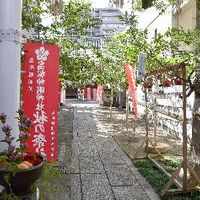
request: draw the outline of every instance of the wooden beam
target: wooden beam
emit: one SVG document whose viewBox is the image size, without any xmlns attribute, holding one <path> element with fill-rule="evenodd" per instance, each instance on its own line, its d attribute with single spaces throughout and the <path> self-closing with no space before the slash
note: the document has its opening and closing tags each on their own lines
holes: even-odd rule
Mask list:
<svg viewBox="0 0 200 200">
<path fill-rule="evenodd" d="M 187 158 L 187 122 L 186 113 L 187 101 L 186 97 L 187 99 L 186 88 L 186 69 L 184 66 L 182 69 L 183 86 L 183 119 L 182 128 L 183 144 L 183 191 L 186 191 L 187 189 L 187 161 L 188 163 Z"/>
<path fill-rule="evenodd" d="M 159 109 L 156 109 L 156 113 L 157 112 L 170 117 L 171 118 L 175 119 L 175 120 L 183 122 L 181 121 L 183 121 L 183 117 L 182 117 L 179 115 L 171 112 L 167 112 Z M 186 120 L 187 122 L 188 123 L 192 120 L 187 118 Z"/>
<path fill-rule="evenodd" d="M 136 150 L 136 151 L 134 155 L 134 159 L 137 159 L 137 156 L 139 151 L 144 145 L 146 141 L 146 137 L 145 137 L 141 144 L 139 146 Z"/>
<path fill-rule="evenodd" d="M 155 147 L 153 143 L 149 138 L 148 140 L 157 153 L 161 158 L 165 158 L 164 157 L 156 147 L 156 145 Z"/>
<path fill-rule="evenodd" d="M 149 156 L 148 155 L 148 159 L 161 171 L 168 177 L 170 178 L 173 176 L 169 173 L 161 166 L 161 164 L 160 166 L 158 162 Z M 174 180 L 175 185 L 180 189 L 178 190 L 182 190 L 183 187 L 181 183 L 176 179 L 174 179 Z"/>
<path fill-rule="evenodd" d="M 169 181 L 161 192 L 161 196 L 164 196 L 174 181 L 178 175 L 182 167 L 183 163 L 182 161 L 181 163 L 174 173 Z"/>
<path fill-rule="evenodd" d="M 165 69 L 161 68 L 157 70 L 151 71 L 145 75 L 146 78 L 152 76 L 156 76 L 154 77 L 161 75 L 161 74 L 165 74 L 171 72 L 177 71 L 181 69 L 182 68 L 186 67 L 188 64 L 184 62 L 174 65 L 169 65 L 164 68 Z"/>
</svg>

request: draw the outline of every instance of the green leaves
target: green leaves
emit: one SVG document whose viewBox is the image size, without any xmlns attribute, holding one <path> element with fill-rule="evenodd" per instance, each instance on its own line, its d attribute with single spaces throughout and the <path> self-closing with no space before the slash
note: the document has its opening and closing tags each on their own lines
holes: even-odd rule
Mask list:
<svg viewBox="0 0 200 200">
<path fill-rule="evenodd" d="M 146 71 L 149 71 L 164 67 L 164 66 L 181 62 L 187 59 L 190 65 L 189 72 L 193 69 L 197 60 L 199 59 L 199 52 L 193 50 L 196 48 L 200 48 L 200 34 L 199 30 L 170 29 L 164 34 L 157 34 L 152 41 L 147 40 L 148 34 L 147 30 L 139 30 L 137 27 L 137 21 L 134 15 L 128 15 L 126 12 L 125 16 L 120 16 L 120 18 L 126 22 L 128 29 L 125 33 L 117 34 L 113 37 L 106 40 L 104 45 L 100 50 L 93 47 L 92 42 L 88 37 L 88 31 L 90 28 L 98 25 L 101 22 L 91 17 L 91 4 L 84 0 L 71 0 L 63 6 L 63 12 L 58 16 L 53 16 L 50 12 L 51 5 L 48 0 L 35 1 L 35 4 L 32 4 L 32 0 L 24 0 L 23 17 L 23 28 L 29 29 L 34 28 L 40 38 L 52 44 L 59 44 L 61 47 L 61 57 L 60 61 L 62 73 L 61 78 L 63 82 L 69 81 L 75 85 L 91 83 L 97 82 L 102 84 L 109 83 L 114 87 L 119 87 L 126 84 L 126 79 L 124 69 L 124 63 L 127 62 L 137 64 L 138 60 L 138 55 L 142 52 L 147 55 L 146 64 Z M 52 22 L 48 27 L 41 24 L 43 16 L 51 18 Z M 159 4 L 159 1 L 154 1 L 154 5 L 161 10 L 174 1 L 170 0 L 166 5 Z"/>
<path fill-rule="evenodd" d="M 47 7 L 47 2 L 44 0 L 37 1 L 29 0 L 24 0 L 23 3 L 22 21 L 23 26 L 21 27 L 24 29 L 29 30 L 34 29 L 34 31 L 37 27 L 37 25 L 41 25 L 42 19 L 42 15 L 48 12 Z"/>
<path fill-rule="evenodd" d="M 135 10 L 142 11 L 140 10 L 145 10 L 151 7 L 155 7 L 156 9 L 161 11 L 162 12 L 170 5 L 175 3 L 176 0 L 161 1 L 159 0 L 135 0 L 133 5 L 134 9 Z"/>
<path fill-rule="evenodd" d="M 91 52 L 93 52 L 93 47 L 89 42 L 86 37 L 90 28 L 98 24 L 100 22 L 93 18 L 91 14 L 91 4 L 86 0 L 71 0 L 66 2 L 63 6 L 62 13 L 59 15 L 54 16 L 52 12 L 51 13 L 52 2 L 47 0 L 37 0 L 33 2 L 32 0 L 25 0 L 23 6 L 23 28 L 29 30 L 33 30 L 38 37 L 33 40 L 42 40 L 49 43 L 54 44 L 59 44 L 61 48 L 60 63 L 62 72 L 61 79 L 62 82 L 71 81 L 75 86 L 81 83 L 94 82 L 95 80 L 95 73 L 93 74 L 95 70 L 95 54 Z M 42 22 L 44 17 L 50 20 L 50 24 L 44 26 Z"/>
</svg>

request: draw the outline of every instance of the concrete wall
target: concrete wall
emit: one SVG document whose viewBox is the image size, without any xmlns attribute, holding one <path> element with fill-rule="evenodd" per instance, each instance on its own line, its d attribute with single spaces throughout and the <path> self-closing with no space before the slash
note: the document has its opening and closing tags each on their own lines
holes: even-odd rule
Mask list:
<svg viewBox="0 0 200 200">
<path fill-rule="evenodd" d="M 178 15 L 178 12 L 175 10 L 173 13 L 172 21 L 172 25 L 173 27 L 177 27 L 179 26 L 184 28 L 185 29 L 194 29 L 196 25 L 196 0 L 186 0 L 185 3 L 183 3 L 180 7 L 180 11 Z"/>
<path fill-rule="evenodd" d="M 156 88 L 155 84 L 152 89 L 153 90 L 149 89 L 147 91 L 147 96 L 148 102 L 147 100 L 148 110 L 148 120 L 150 124 L 154 122 L 154 99 L 156 98 L 157 120 L 156 120 L 158 124 L 159 125 L 164 128 L 163 129 L 167 130 L 170 135 L 176 138 L 182 138 L 182 120 L 179 120 L 180 119 L 182 119 L 182 111 L 183 113 L 182 105 L 183 103 L 181 97 L 180 99 L 180 94 L 182 94 L 182 86 L 180 85 L 174 85 L 170 87 L 161 87 L 157 86 Z M 187 98 L 187 119 L 188 117 L 187 129 L 188 137 L 191 138 L 192 130 L 192 114 L 194 98 L 194 94 L 193 92 L 191 96 Z M 145 114 L 145 101 L 144 92 L 142 92 L 142 87 L 140 84 L 137 88 L 138 113 L 141 116 Z M 128 105 L 132 106 L 132 104 L 130 100 Z"/>
<path fill-rule="evenodd" d="M 180 9 L 178 13 L 177 9 L 173 6 L 169 6 L 165 11 L 165 12 L 159 15 L 159 11 L 152 7 L 147 9 L 142 12 L 137 12 L 135 13 L 137 16 L 139 24 L 138 24 L 140 29 L 143 29 L 147 28 L 149 33 L 149 40 L 150 40 L 154 37 L 156 32 L 161 34 L 166 32 L 168 28 L 175 27 L 182 27 L 185 29 L 194 29 L 196 25 L 196 0 L 184 0 L 182 4 L 180 5 Z"/>
<path fill-rule="evenodd" d="M 159 11 L 152 7 L 142 12 L 136 13 L 138 12 L 134 13 L 137 15 L 139 28 L 142 29 L 148 29 L 148 37 L 150 41 L 154 36 L 155 36 L 156 32 L 162 34 L 166 32 L 169 27 L 172 27 L 172 8 L 170 5 L 163 13 L 159 15 Z"/>
</svg>

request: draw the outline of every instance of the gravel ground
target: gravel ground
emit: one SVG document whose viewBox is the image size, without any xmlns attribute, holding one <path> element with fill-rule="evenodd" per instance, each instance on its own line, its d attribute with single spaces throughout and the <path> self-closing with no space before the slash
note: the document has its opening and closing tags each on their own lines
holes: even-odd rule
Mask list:
<svg viewBox="0 0 200 200">
<path fill-rule="evenodd" d="M 43 184 L 41 188 L 40 187 L 40 192 L 41 200 L 69 200 L 71 199 L 70 195 L 71 191 L 71 177 L 70 173 L 71 159 L 71 153 L 73 134 L 73 120 L 74 116 L 73 112 L 73 108 L 69 108 L 66 106 L 62 106 L 60 107 L 59 116 L 59 120 L 58 141 L 58 161 L 55 165 L 54 167 L 60 172 L 61 176 L 60 178 L 51 174 L 49 174 L 50 178 L 51 185 L 47 185 L 50 183 Z"/>
<path fill-rule="evenodd" d="M 135 152 L 138 151 L 138 157 L 139 158 L 145 157 L 145 150 L 144 146 L 138 150 L 138 148 L 144 139 L 146 131 L 144 119 L 142 117 L 134 121 L 133 114 L 129 114 L 128 126 L 128 130 L 127 132 L 125 121 L 126 116 L 125 114 L 125 110 L 113 109 L 111 118 L 109 115 L 110 112 L 108 107 L 104 107 L 102 108 L 97 108 L 97 114 L 96 112 L 97 117 L 101 122 L 106 129 L 106 130 L 116 141 L 123 149 L 130 158 L 134 159 Z M 169 134 L 167 129 L 162 127 L 157 127 L 157 134 L 156 138 L 157 148 L 160 148 L 160 150 L 165 152 L 166 157 L 171 155 L 180 156 L 182 155 L 182 141 L 179 139 L 173 137 Z M 153 140 L 153 124 L 149 124 L 149 137 L 152 142 Z M 152 154 L 151 156 L 157 156 Z"/>
</svg>

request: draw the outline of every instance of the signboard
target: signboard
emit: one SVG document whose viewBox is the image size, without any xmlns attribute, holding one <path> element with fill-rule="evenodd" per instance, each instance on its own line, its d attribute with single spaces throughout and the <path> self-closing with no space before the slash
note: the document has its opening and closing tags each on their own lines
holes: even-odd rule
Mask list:
<svg viewBox="0 0 200 200">
<path fill-rule="evenodd" d="M 138 65 L 137 74 L 139 78 L 144 79 L 145 75 L 145 64 L 146 54 L 142 53 L 139 54 Z"/>
<path fill-rule="evenodd" d="M 136 79 L 135 74 L 135 69 L 134 65 L 133 67 L 128 64 L 125 64 L 125 69 L 128 82 L 131 96 L 132 97 L 132 101 L 133 105 L 134 113 L 135 118 L 139 117 L 138 116 L 137 104 L 136 91 L 136 87 L 135 83 Z"/>
<path fill-rule="evenodd" d="M 32 152 L 36 152 L 40 153 L 46 157 L 47 161 L 52 161 L 57 160 L 58 148 L 57 140 L 58 128 L 58 111 L 59 95 L 58 97 L 59 89 L 59 75 L 58 77 L 59 69 L 59 47 L 54 45 L 37 43 L 35 42 L 29 42 L 24 45 L 24 71 L 22 83 L 22 99 L 23 101 L 22 106 L 26 114 L 32 121 L 32 126 L 30 130 L 30 136 L 27 144 L 28 146 L 28 151 Z"/>
</svg>

